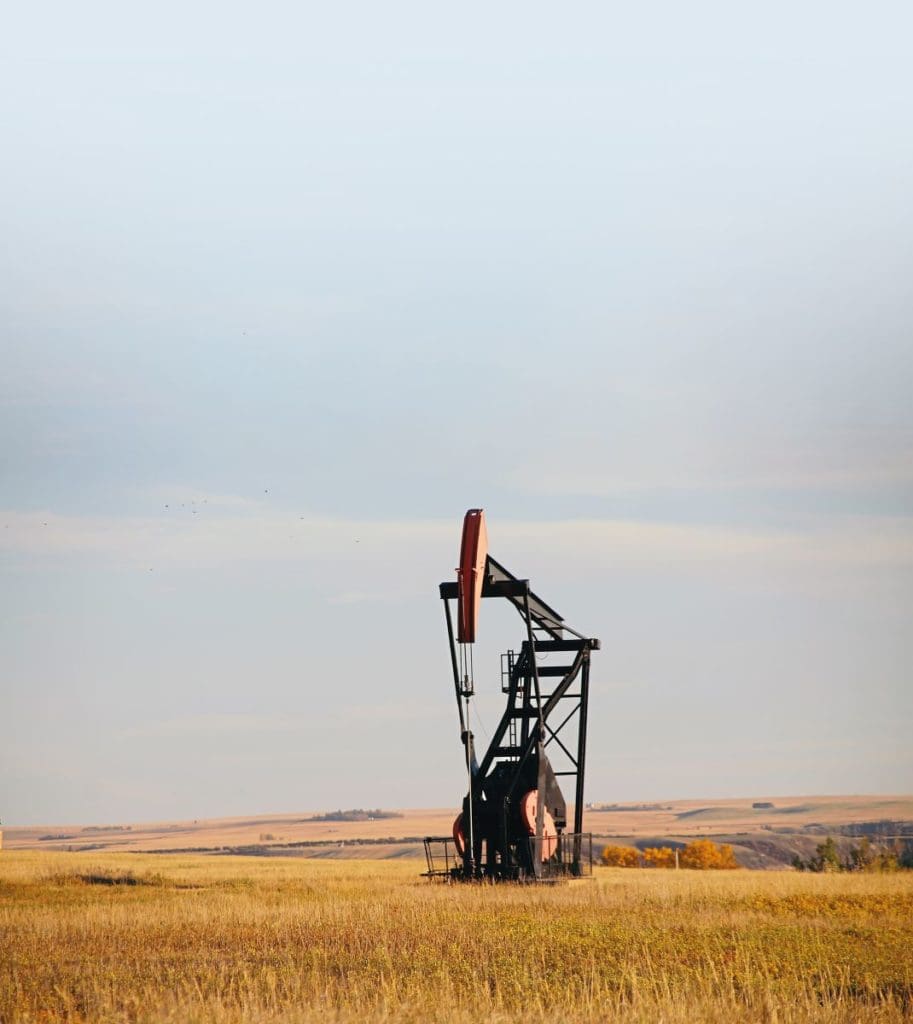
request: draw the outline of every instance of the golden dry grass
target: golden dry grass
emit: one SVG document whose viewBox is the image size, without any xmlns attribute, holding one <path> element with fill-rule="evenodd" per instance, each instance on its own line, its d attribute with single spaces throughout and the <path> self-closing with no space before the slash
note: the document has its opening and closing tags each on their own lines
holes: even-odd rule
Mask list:
<svg viewBox="0 0 913 1024">
<path fill-rule="evenodd" d="M 0 1022 L 194 1022 L 427 1021 L 697 1021 L 861 1022 L 913 1020 L 913 880 L 908 876 L 674 872 L 598 869 L 596 879 L 552 887 L 433 886 L 416 877 L 415 864 L 173 856 L 4 852 L 0 857 Z"/>
</svg>

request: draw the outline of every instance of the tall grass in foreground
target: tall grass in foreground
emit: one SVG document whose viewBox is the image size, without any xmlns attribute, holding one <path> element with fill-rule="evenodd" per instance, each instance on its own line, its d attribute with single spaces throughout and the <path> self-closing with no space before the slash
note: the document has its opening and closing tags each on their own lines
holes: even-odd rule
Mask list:
<svg viewBox="0 0 913 1024">
<path fill-rule="evenodd" d="M 409 863 L 5 852 L 0 857 L 0 1022 L 212 1022 L 521 1021 L 794 1021 L 913 1021 L 913 882 L 908 875 L 830 875 L 597 870 L 597 879 L 552 887 L 433 886 L 417 877 L 418 866 Z"/>
</svg>

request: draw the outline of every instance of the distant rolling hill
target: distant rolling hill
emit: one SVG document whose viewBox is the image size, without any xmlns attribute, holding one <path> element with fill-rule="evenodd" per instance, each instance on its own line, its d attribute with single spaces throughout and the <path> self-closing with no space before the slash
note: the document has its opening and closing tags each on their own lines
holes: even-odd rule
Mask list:
<svg viewBox="0 0 913 1024">
<path fill-rule="evenodd" d="M 322 811 L 171 822 L 27 826 L 4 828 L 4 848 L 79 851 L 207 852 L 275 856 L 369 859 L 422 856 L 422 838 L 427 835 L 449 835 L 457 807 L 442 809 L 407 809 L 364 811 Z M 592 832 L 596 849 L 609 842 L 642 846 L 662 843 L 683 844 L 701 836 L 732 844 L 741 863 L 749 867 L 775 867 L 787 865 L 795 854 L 807 857 L 824 835 L 885 834 L 913 835 L 913 796 L 832 796 L 768 797 L 619 804 L 588 804 L 584 816 L 584 830 Z"/>
</svg>

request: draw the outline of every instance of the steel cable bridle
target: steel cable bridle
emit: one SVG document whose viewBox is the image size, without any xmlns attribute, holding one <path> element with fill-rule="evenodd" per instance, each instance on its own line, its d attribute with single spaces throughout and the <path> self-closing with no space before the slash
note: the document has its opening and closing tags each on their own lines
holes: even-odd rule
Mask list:
<svg viewBox="0 0 913 1024">
<path fill-rule="evenodd" d="M 472 644 L 459 643 L 459 669 L 462 682 L 462 694 L 465 704 L 465 752 L 468 786 L 468 827 L 467 844 L 471 874 L 475 875 L 474 848 L 473 788 L 472 767 L 472 757 L 473 751 L 470 710 L 470 698 L 474 692 L 474 669 Z"/>
</svg>

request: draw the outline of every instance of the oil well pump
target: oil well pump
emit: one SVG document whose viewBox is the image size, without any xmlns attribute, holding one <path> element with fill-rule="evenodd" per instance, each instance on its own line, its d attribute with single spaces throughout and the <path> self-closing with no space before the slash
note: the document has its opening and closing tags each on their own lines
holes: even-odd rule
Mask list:
<svg viewBox="0 0 913 1024">
<path fill-rule="evenodd" d="M 424 842 L 430 878 L 536 881 L 591 873 L 592 841 L 582 830 L 590 656 L 601 642 L 577 632 L 551 607 L 531 590 L 529 580 L 516 577 L 488 553 L 487 532 L 483 509 L 471 509 L 465 514 L 457 578 L 440 584 L 467 777 L 467 792 L 450 837 L 428 837 Z M 479 760 L 470 723 L 471 701 L 475 693 L 473 657 L 482 600 L 493 598 L 505 599 L 519 614 L 523 626 L 519 644 L 501 655 L 501 688 L 507 703 L 484 753 Z M 574 801 L 572 826 L 569 830 L 567 806 L 559 779 L 565 780 Z"/>
</svg>

